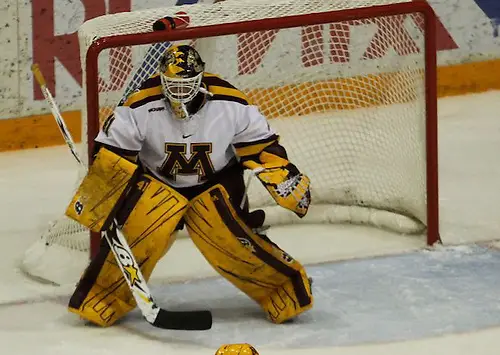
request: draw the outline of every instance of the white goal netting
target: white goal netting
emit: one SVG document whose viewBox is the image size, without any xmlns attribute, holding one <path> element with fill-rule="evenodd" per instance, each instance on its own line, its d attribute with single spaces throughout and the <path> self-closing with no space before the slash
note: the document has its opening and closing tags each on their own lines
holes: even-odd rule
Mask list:
<svg viewBox="0 0 500 355">
<path fill-rule="evenodd" d="M 85 111 L 89 120 L 102 122 L 124 95 L 137 87 L 143 80 L 156 71 L 158 58 L 171 43 L 166 42 L 132 45 L 142 34 L 152 32 L 152 22 L 164 16 L 173 16 L 182 10 L 189 19 L 188 28 L 213 25 L 209 38 L 203 38 L 205 32 L 199 31 L 196 39 L 180 41 L 193 44 L 200 52 L 210 72 L 217 73 L 247 94 L 279 133 L 292 161 L 312 179 L 312 205 L 309 213 L 303 220 L 277 206 L 257 181 L 250 185 L 249 198 L 252 208 L 265 208 L 269 224 L 310 223 L 347 223 L 370 224 L 404 233 L 426 233 L 428 222 L 428 202 L 437 200 L 437 195 L 428 195 L 429 159 L 436 152 L 428 151 L 428 128 L 435 123 L 434 113 L 427 110 L 426 88 L 436 79 L 426 71 L 426 38 L 430 35 L 425 27 L 426 15 L 421 2 L 377 0 L 293 0 L 268 2 L 244 0 L 231 0 L 210 5 L 202 4 L 107 15 L 87 21 L 79 31 L 84 72 L 87 49 L 96 41 L 109 36 L 130 34 L 131 43 L 101 51 L 98 62 L 98 76 L 90 79 L 99 89 L 98 98 L 87 97 L 87 102 L 98 99 L 99 114 Z M 89 233 L 63 216 L 46 231 L 40 240 L 26 255 L 23 268 L 31 274 L 58 283 L 75 281 L 89 254 Z M 287 17 L 301 14 L 302 24 L 286 28 Z M 70 259 L 75 270 L 56 258 L 61 253 Z M 321 14 L 332 12 L 331 22 L 324 23 Z M 276 21 L 248 24 L 244 21 L 275 19 Z M 88 121 L 84 119 L 84 133 Z"/>
</svg>

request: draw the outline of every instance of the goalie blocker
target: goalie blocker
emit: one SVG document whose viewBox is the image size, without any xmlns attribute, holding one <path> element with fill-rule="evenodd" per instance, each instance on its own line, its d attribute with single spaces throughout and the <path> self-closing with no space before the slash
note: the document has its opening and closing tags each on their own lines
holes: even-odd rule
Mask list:
<svg viewBox="0 0 500 355">
<path fill-rule="evenodd" d="M 179 192 L 150 176 L 138 173 L 136 165 L 123 159 L 106 149 L 101 148 L 85 180 L 87 184 L 81 185 L 67 211 L 68 215 L 95 231 L 102 230 L 113 213 L 123 226 L 122 230 L 147 281 L 159 259 L 168 251 L 175 238 L 174 233 L 181 219 L 185 221 L 191 238 L 207 260 L 218 272 L 259 304 L 274 323 L 281 323 L 311 308 L 314 301 L 306 273 L 302 265 L 272 242 L 264 235 L 255 233 L 253 228 L 262 226 L 262 221 L 249 227 L 252 214 L 233 205 L 231 201 L 241 201 L 244 193 L 238 186 L 244 186 L 239 168 L 227 172 L 219 183 L 203 191 L 189 201 Z M 86 269 L 69 303 L 69 310 L 83 318 L 101 326 L 109 326 L 133 309 L 136 305 L 117 265 L 107 243 L 103 242 L 97 256 Z"/>
</svg>

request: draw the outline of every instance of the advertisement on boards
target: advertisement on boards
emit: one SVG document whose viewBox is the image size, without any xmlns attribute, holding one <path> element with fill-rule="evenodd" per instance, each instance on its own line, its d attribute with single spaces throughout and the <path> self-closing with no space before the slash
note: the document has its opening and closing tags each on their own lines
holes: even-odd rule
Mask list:
<svg viewBox="0 0 500 355">
<path fill-rule="evenodd" d="M 4 29 L 0 33 L 0 42 L 4 48 L 0 73 L 0 119 L 23 117 L 41 114 L 48 112 L 41 93 L 33 79 L 30 67 L 34 62 L 38 63 L 47 80 L 48 85 L 60 106 L 62 111 L 79 110 L 82 106 L 82 74 L 79 45 L 77 32 L 80 25 L 85 21 L 101 15 L 143 9 L 196 3 L 196 0 L 148 0 L 144 1 L 132 0 L 82 0 L 76 1 L 54 0 L 41 0 L 26 2 L 15 0 L 6 0 L 6 4 L 0 9 L 0 15 L 7 20 Z M 437 30 L 438 64 L 442 66 L 500 58 L 500 2 L 493 0 L 432 0 L 430 3 L 438 16 Z M 408 45 L 411 47 L 412 35 L 401 22 L 398 27 Z M 343 32 L 341 40 L 349 41 L 350 31 Z M 384 35 L 374 28 L 373 38 Z M 389 49 L 397 49 L 394 44 L 388 43 Z M 421 24 L 415 22 L 416 28 L 422 30 Z M 366 52 L 371 53 L 368 46 Z M 348 53 L 344 58 L 350 58 Z M 213 2 L 209 0 L 201 2 Z"/>
</svg>

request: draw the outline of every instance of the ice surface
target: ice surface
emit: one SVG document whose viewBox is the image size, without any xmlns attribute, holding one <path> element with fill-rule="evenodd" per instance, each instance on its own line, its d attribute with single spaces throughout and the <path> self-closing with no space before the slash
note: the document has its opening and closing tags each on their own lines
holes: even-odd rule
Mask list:
<svg viewBox="0 0 500 355">
<path fill-rule="evenodd" d="M 151 330 L 137 312 L 126 320 L 129 326 L 139 332 L 165 341 L 184 340 L 215 348 L 224 342 L 249 342 L 258 347 L 263 346 L 277 348 L 310 348 L 319 345 L 323 347 L 415 339 L 458 332 L 463 332 L 500 325 L 500 274 L 492 271 L 500 269 L 500 250 L 481 247 L 468 246 L 441 248 L 435 251 L 422 251 L 396 256 L 322 264 L 308 267 L 308 273 L 314 280 L 315 308 L 289 324 L 276 326 L 268 322 L 258 306 L 222 278 L 156 287 L 152 290 L 161 304 L 170 304 L 176 309 L 212 309 L 215 327 L 209 332 L 188 333 L 184 332 L 167 333 L 157 329 Z M 193 289 L 203 289 L 201 298 L 199 293 L 192 293 Z"/>
<path fill-rule="evenodd" d="M 132 314 L 117 326 L 107 329 L 86 326 L 64 309 L 72 286 L 59 288 L 40 284 L 25 277 L 17 268 L 23 251 L 36 240 L 48 221 L 61 215 L 76 178 L 76 166 L 65 147 L 59 147 L 0 154 L 0 195 L 2 199 L 0 219 L 0 265 L 3 280 L 0 290 L 0 354 L 74 355 L 87 354 L 213 354 L 220 343 L 245 341 L 254 342 L 261 354 L 339 354 L 343 355 L 442 354 L 500 354 L 500 303 L 498 251 L 469 244 L 479 242 L 499 248 L 500 230 L 499 208 L 500 204 L 500 92 L 494 92 L 440 100 L 439 134 L 441 235 L 447 247 L 433 252 L 417 251 L 424 245 L 423 240 L 388 233 L 365 227 L 337 226 L 299 226 L 272 229 L 270 236 L 297 258 L 306 263 L 315 280 L 316 307 L 292 324 L 280 326 L 265 323 L 258 308 L 223 280 L 212 279 L 195 281 L 182 286 L 172 281 L 215 275 L 188 240 L 179 240 L 154 274 L 151 285 L 159 303 L 175 308 L 210 307 L 214 312 L 215 322 L 213 330 L 202 333 L 158 331 L 142 321 L 137 313 Z"/>
</svg>

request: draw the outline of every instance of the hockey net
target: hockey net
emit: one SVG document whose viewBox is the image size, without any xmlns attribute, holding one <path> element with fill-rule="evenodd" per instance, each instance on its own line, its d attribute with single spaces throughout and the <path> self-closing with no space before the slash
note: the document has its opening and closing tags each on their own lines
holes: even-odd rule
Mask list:
<svg viewBox="0 0 500 355">
<path fill-rule="evenodd" d="M 435 42 L 434 15 L 427 3 L 419 1 L 361 0 L 292 0 L 268 2 L 244 0 L 230 0 L 210 5 L 201 4 L 106 15 L 86 22 L 79 31 L 86 95 L 83 124 L 88 149 L 102 122 L 120 101 L 156 70 L 159 57 L 171 43 L 191 43 L 198 49 L 207 65 L 207 71 L 219 74 L 248 95 L 278 132 L 291 160 L 312 179 L 312 205 L 307 216 L 301 219 L 277 206 L 258 182 L 253 182 L 248 190 L 251 208 L 265 208 L 270 225 L 297 223 L 344 223 L 369 224 L 403 233 L 425 234 L 429 245 L 438 240 L 438 225 Z M 90 244 L 89 232 L 64 217 L 54 223 L 26 255 L 23 268 L 30 274 L 59 283 L 75 280 L 88 259 Z M 179 12 L 185 12 L 189 22 L 187 28 L 172 31 L 152 32 L 153 21 L 165 16 L 179 16 Z M 67 257 L 70 262 L 64 263 L 60 257 Z"/>
</svg>

